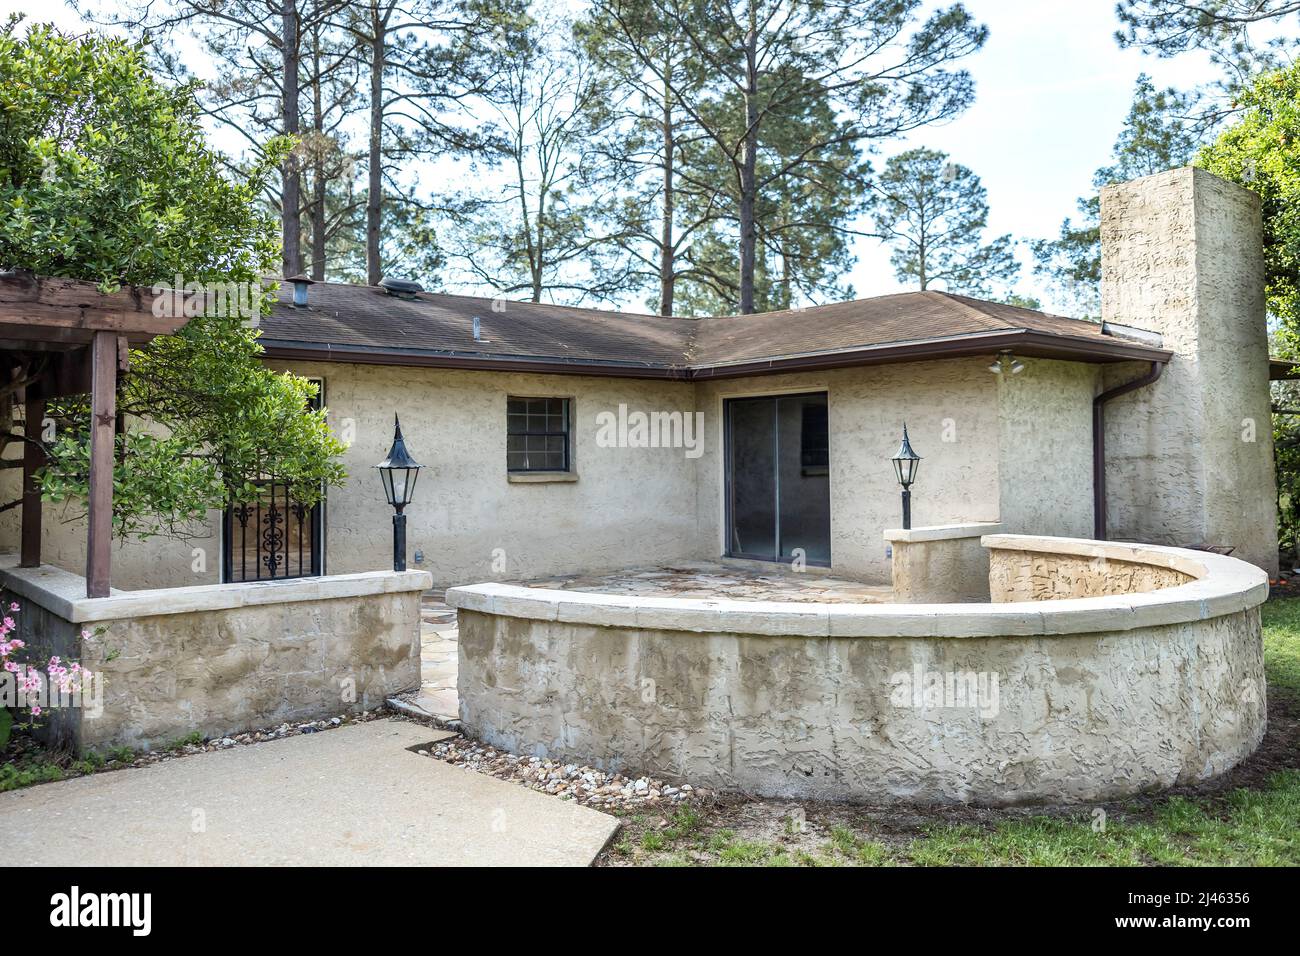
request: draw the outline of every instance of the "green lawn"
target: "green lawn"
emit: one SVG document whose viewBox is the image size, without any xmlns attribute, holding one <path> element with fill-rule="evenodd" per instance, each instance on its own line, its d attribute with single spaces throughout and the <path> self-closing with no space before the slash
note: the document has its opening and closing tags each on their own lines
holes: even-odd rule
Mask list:
<svg viewBox="0 0 1300 956">
<path fill-rule="evenodd" d="M 1012 816 L 987 826 L 934 824 L 908 835 L 880 832 L 869 823 L 820 818 L 810 807 L 809 828 L 800 828 L 793 819 L 755 834 L 712 818 L 710 809 L 679 808 L 666 825 L 641 817 L 630 817 L 619 841 L 610 850 L 610 861 L 659 865 L 886 865 L 1300 865 L 1300 753 L 1296 753 L 1291 767 L 1274 774 L 1258 789 L 1239 789 L 1212 799 L 1169 798 L 1153 806 L 1133 803 L 1099 821 L 1093 808 L 1084 808 L 1075 816 Z M 1272 600 L 1263 607 L 1265 654 L 1270 696 L 1300 701 L 1300 598 Z"/>
</svg>

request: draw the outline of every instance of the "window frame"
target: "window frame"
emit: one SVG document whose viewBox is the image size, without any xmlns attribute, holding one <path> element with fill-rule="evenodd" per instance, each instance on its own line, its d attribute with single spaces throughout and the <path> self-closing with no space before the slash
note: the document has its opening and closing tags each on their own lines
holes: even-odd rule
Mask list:
<svg viewBox="0 0 1300 956">
<path fill-rule="evenodd" d="M 572 444 L 573 422 L 573 398 L 569 396 L 545 395 L 508 395 L 506 399 L 506 470 L 508 476 L 572 474 L 573 468 L 573 451 Z M 533 467 L 515 468 L 511 466 L 510 438 L 516 436 L 550 438 L 561 438 L 563 447 L 563 468 L 545 468 Z M 520 413 L 511 411 L 512 402 L 560 402 L 563 431 L 530 431 L 511 431 L 511 415 Z M 545 413 L 548 419 L 554 414 L 548 409 Z M 524 408 L 525 422 L 530 413 Z M 523 453 L 526 459 L 528 452 L 526 447 Z M 545 452 L 548 456 L 554 452 Z"/>
</svg>

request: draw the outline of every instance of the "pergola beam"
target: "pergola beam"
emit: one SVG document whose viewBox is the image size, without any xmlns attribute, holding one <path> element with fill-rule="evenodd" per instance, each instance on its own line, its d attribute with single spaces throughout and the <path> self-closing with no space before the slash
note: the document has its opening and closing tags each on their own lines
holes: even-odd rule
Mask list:
<svg viewBox="0 0 1300 956">
<path fill-rule="evenodd" d="M 155 310 L 159 296 L 131 286 L 104 296 L 94 282 L 37 276 L 21 271 L 0 272 L 0 350 L 54 353 L 43 377 L 25 394 L 28 439 L 38 438 L 47 399 L 91 391 L 91 435 L 86 576 L 88 598 L 109 596 L 112 527 L 117 375 L 127 344 L 143 344 L 157 335 L 176 334 L 186 323 L 189 317 L 172 315 L 176 301 L 170 289 L 160 292 L 166 300 Z M 34 478 L 45 459 L 40 445 L 28 440 L 23 459 L 21 562 L 25 567 L 39 565 L 41 546 L 41 502 Z"/>
</svg>

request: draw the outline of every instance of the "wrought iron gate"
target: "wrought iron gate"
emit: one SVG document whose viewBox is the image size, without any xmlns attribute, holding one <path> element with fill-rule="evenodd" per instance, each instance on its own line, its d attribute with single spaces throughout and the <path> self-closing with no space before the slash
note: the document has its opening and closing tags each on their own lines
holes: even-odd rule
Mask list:
<svg viewBox="0 0 1300 956">
<path fill-rule="evenodd" d="M 270 480 L 259 483 L 262 493 L 256 501 L 234 504 L 225 511 L 223 543 L 223 582 L 235 582 L 317 576 L 322 573 L 322 505 L 308 506 L 291 498 L 287 485 Z"/>
<path fill-rule="evenodd" d="M 271 477 L 257 482 L 260 492 L 254 501 L 231 504 L 225 511 L 223 521 L 222 579 L 225 583 L 316 576 L 323 574 L 323 503 L 308 506 L 292 498 L 287 485 Z M 310 406 L 314 411 L 324 406 L 324 381 L 313 378 L 319 388 Z"/>
</svg>

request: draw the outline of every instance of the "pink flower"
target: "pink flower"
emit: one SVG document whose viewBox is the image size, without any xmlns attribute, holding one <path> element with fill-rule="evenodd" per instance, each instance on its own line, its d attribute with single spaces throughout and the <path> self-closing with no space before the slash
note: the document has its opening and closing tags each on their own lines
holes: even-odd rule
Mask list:
<svg viewBox="0 0 1300 956">
<path fill-rule="evenodd" d="M 16 613 L 20 611 L 20 607 L 18 603 L 14 602 L 10 604 L 9 609 L 10 612 Z"/>
<path fill-rule="evenodd" d="M 42 711 L 41 707 L 38 705 L 32 705 L 31 710 L 31 714 L 33 717 L 37 717 L 41 715 Z"/>
</svg>

